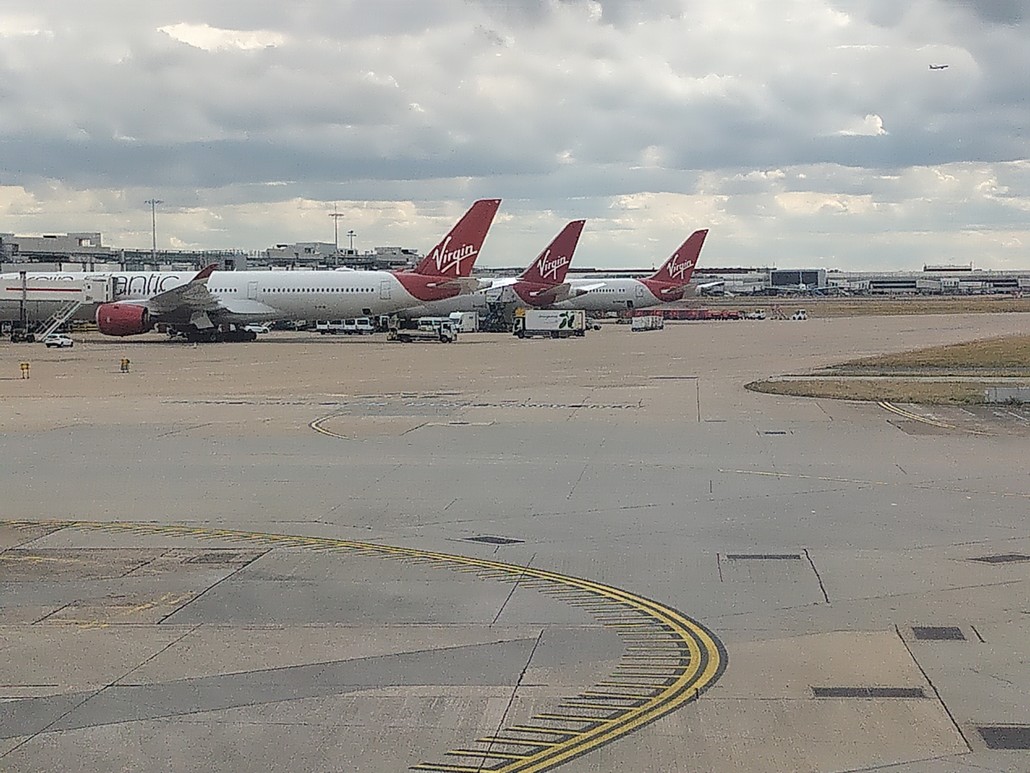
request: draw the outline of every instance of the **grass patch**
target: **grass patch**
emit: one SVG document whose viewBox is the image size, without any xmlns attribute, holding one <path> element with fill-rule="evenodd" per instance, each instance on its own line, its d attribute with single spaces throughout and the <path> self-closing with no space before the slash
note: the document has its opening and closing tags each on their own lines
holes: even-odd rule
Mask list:
<svg viewBox="0 0 1030 773">
<path fill-rule="evenodd" d="M 892 298 L 874 296 L 857 298 L 782 297 L 746 298 L 741 297 L 721 298 L 694 298 L 690 305 L 714 308 L 746 309 L 763 308 L 768 313 L 772 306 L 779 305 L 789 316 L 798 308 L 805 308 L 811 317 L 842 317 L 874 315 L 879 316 L 941 314 L 992 313 L 1030 313 L 1030 297 L 986 296 L 926 298 L 926 297 Z"/>
<path fill-rule="evenodd" d="M 881 401 L 922 404 L 975 404 L 984 402 L 984 393 L 991 379 L 1004 376 L 1026 377 L 1030 382 L 1030 334 L 968 342 L 863 358 L 827 368 L 819 372 L 827 377 L 755 381 L 745 387 L 752 391 L 781 395 L 866 401 Z M 947 379 L 969 375 L 985 381 L 956 381 Z M 911 378 L 918 375 L 927 375 L 941 380 L 930 380 Z"/>
<path fill-rule="evenodd" d="M 864 358 L 835 366 L 832 370 L 874 370 L 878 372 L 893 369 L 922 369 L 960 371 L 977 370 L 1006 371 L 1005 375 L 1019 375 L 1019 371 L 1030 373 L 1030 334 L 991 339 L 986 339 L 945 346 L 939 346 L 899 353 Z"/>
<path fill-rule="evenodd" d="M 882 401 L 925 404 L 974 404 L 983 402 L 986 384 L 973 382 L 932 382 L 897 379 L 825 378 L 827 379 L 770 380 L 758 381 L 747 384 L 746 388 L 751 391 L 779 395 L 878 402 Z"/>
</svg>

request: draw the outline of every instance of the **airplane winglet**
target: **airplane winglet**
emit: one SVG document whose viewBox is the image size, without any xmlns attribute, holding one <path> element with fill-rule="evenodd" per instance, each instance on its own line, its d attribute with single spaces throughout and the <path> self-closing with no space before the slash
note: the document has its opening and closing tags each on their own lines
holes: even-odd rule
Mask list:
<svg viewBox="0 0 1030 773">
<path fill-rule="evenodd" d="M 218 266 L 217 264 L 210 264 L 204 268 L 193 278 L 192 282 L 202 281 L 208 279 Z"/>
</svg>

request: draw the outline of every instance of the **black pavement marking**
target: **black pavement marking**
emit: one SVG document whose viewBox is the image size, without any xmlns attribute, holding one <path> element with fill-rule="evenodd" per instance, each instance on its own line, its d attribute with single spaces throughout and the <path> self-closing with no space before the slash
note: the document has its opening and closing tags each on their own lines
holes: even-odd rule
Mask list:
<svg viewBox="0 0 1030 773">
<path fill-rule="evenodd" d="M 959 626 L 913 626 L 912 629 L 915 639 L 920 640 L 940 641 L 945 640 L 964 641 L 967 639 Z"/>
<path fill-rule="evenodd" d="M 1030 556 L 1019 554 L 997 554 L 986 556 L 973 558 L 968 560 L 991 564 L 1029 562 Z"/>
<path fill-rule="evenodd" d="M 801 554 L 727 554 L 725 557 L 726 560 L 801 560 Z"/>
<path fill-rule="evenodd" d="M 482 536 L 470 537 L 465 538 L 465 541 L 478 542 L 495 545 L 507 545 L 524 543 L 524 540 L 487 535 Z"/>
<path fill-rule="evenodd" d="M 864 686 L 856 687 L 842 686 L 820 687 L 812 686 L 813 693 L 815 698 L 888 698 L 892 699 L 899 698 L 927 698 L 924 689 L 920 687 L 884 687 Z"/>
<path fill-rule="evenodd" d="M 1002 750 L 1030 750 L 1030 725 L 991 725 L 989 726 L 978 726 L 977 729 L 989 749 Z"/>
</svg>

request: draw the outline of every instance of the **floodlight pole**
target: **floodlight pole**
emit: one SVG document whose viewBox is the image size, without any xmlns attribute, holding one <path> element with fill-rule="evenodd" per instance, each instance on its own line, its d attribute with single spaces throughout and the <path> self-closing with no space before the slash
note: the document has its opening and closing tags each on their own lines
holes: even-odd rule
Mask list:
<svg viewBox="0 0 1030 773">
<path fill-rule="evenodd" d="M 145 203 L 151 205 L 152 215 L 152 263 L 156 264 L 156 205 L 165 203 L 164 201 L 153 198 L 145 201 Z"/>
<path fill-rule="evenodd" d="M 338 235 L 338 224 L 339 218 L 344 217 L 344 214 L 337 211 L 337 204 L 334 202 L 334 211 L 328 215 L 333 218 L 334 226 L 334 253 L 339 254 Z"/>
</svg>

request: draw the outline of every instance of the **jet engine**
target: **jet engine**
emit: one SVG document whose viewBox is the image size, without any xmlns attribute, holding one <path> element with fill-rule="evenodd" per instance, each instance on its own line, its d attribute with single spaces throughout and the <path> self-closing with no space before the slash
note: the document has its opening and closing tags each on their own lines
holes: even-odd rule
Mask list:
<svg viewBox="0 0 1030 773">
<path fill-rule="evenodd" d="M 96 321 L 100 332 L 105 335 L 114 336 L 128 336 L 148 332 L 153 326 L 147 308 L 142 306 L 124 303 L 109 303 L 98 306 L 96 313 Z"/>
</svg>

